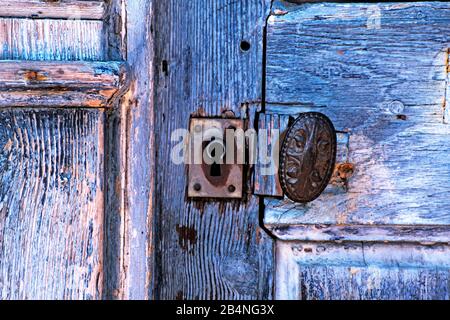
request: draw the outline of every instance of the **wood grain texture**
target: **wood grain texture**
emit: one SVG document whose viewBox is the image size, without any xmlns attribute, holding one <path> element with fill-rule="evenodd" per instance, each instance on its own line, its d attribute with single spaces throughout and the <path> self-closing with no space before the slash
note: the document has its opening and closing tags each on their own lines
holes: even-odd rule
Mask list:
<svg viewBox="0 0 450 320">
<path fill-rule="evenodd" d="M 86 62 L 24 61 L 0 61 L 0 107 L 53 107 L 57 106 L 76 107 L 107 107 L 127 89 L 127 67 L 125 63 L 117 62 Z"/>
<path fill-rule="evenodd" d="M 46 19 L 42 20 L 7 18 L 0 18 L 0 60 L 71 60 L 105 61 L 105 55 L 103 41 L 103 23 L 99 21 L 69 20 L 62 20 Z"/>
<path fill-rule="evenodd" d="M 0 116 L 0 299 L 97 299 L 101 297 L 102 287 L 103 199 L 104 195 L 103 174 L 103 112 L 95 110 L 34 110 L 1 110 Z"/>
<path fill-rule="evenodd" d="M 174 144 L 171 140 L 172 129 L 188 128 L 190 115 L 194 113 L 198 116 L 219 116 L 225 111 L 233 111 L 237 117 L 246 117 L 241 105 L 255 101 L 261 101 L 262 85 L 263 29 L 270 5 L 269 0 L 247 1 L 218 0 L 182 1 L 171 0 L 155 3 L 156 80 L 155 120 L 156 174 L 155 216 L 156 222 L 156 264 L 155 298 L 160 299 L 262 299 L 271 297 L 272 267 L 272 242 L 259 227 L 259 203 L 257 198 L 249 195 L 242 201 L 191 201 L 186 199 L 186 174 L 184 166 L 172 164 L 170 156 L 171 148 Z M 247 52 L 240 48 L 242 40 L 251 44 Z"/>
<path fill-rule="evenodd" d="M 154 253 L 153 225 L 155 169 L 154 123 L 153 84 L 154 64 L 154 44 L 151 29 L 153 14 L 153 1 L 143 0 L 124 1 L 120 0 L 110 2 L 106 27 L 109 59 L 126 59 L 130 65 L 130 91 L 108 111 L 106 144 L 107 152 L 106 174 L 107 180 L 107 205 L 105 225 L 108 236 L 105 243 L 105 299 L 153 299 Z"/>
<path fill-rule="evenodd" d="M 412 300 L 446 300 L 450 299 L 449 245 L 425 246 L 420 246 L 409 244 L 401 244 L 395 245 L 354 243 L 342 244 L 299 242 L 281 242 L 277 243 L 276 299 L 305 300 Z"/>
<path fill-rule="evenodd" d="M 105 1 L 88 1 L 66 0 L 52 0 L 48 1 L 44 0 L 2 0 L 0 8 L 0 17 L 34 18 L 32 19 L 45 18 L 60 19 L 93 20 L 100 20 L 104 17 Z"/>
<path fill-rule="evenodd" d="M 372 20 L 370 4 L 343 5 L 326 3 L 284 6 L 274 10 L 275 14 L 268 19 L 267 51 L 267 101 L 279 106 L 278 112 L 291 113 L 314 110 L 328 115 L 337 129 L 349 134 L 349 162 L 354 166 L 354 174 L 348 179 L 346 192 L 324 194 L 313 202 L 305 205 L 297 205 L 285 200 L 267 202 L 265 218 L 267 224 L 304 226 L 323 225 L 418 226 L 448 226 L 450 222 L 450 192 L 448 183 L 450 175 L 450 126 L 443 123 L 443 116 L 447 71 L 447 52 L 450 45 L 450 3 L 424 3 L 376 4 L 381 11 L 380 26 L 367 24 Z M 434 235 L 418 233 L 424 237 L 416 241 L 425 241 Z M 370 240 L 370 235 L 364 234 L 364 240 Z M 328 238 L 325 234 L 316 237 Z M 299 233 L 298 237 L 303 239 L 304 235 Z"/>
<path fill-rule="evenodd" d="M 0 298 L 5 299 L 100 299 L 103 295 L 104 183 L 104 112 L 99 110 L 75 109 L 63 109 L 59 108 L 49 109 L 39 108 L 1 109 L 0 114 L 0 247 Z M 0 60 L 61 61 L 87 60 L 91 61 L 104 60 L 102 21 L 42 20 L 0 18 Z M 31 78 L 42 78 L 39 74 L 30 73 Z M 9 104 L 3 99 L 3 105 Z"/>
</svg>

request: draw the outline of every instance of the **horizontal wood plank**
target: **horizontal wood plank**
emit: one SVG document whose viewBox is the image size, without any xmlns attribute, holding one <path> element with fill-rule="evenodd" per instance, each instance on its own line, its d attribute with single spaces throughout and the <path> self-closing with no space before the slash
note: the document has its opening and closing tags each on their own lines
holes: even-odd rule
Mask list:
<svg viewBox="0 0 450 320">
<path fill-rule="evenodd" d="M 88 1 L 66 0 L 55 0 L 51 1 L 39 0 L 2 0 L 0 8 L 0 17 L 33 18 L 33 19 L 42 18 L 62 19 L 81 20 L 99 20 L 103 19 L 105 11 L 105 1 Z"/>
<path fill-rule="evenodd" d="M 44 19 L 40 20 L 12 18 L 0 18 L 0 60 L 31 60 L 35 61 L 48 60 L 66 60 L 101 61 L 105 60 L 105 50 L 103 40 L 103 21 L 67 20 Z"/>
<path fill-rule="evenodd" d="M 390 241 L 398 236 L 389 237 L 390 232 L 382 231 L 395 226 L 414 226 L 418 228 L 450 225 L 450 191 L 449 187 L 450 171 L 450 126 L 443 121 L 447 73 L 448 51 L 450 44 L 450 4 L 441 2 L 395 4 L 381 3 L 376 5 L 382 13 L 379 25 L 371 19 L 373 4 L 344 5 L 333 3 L 290 5 L 278 10 L 276 4 L 272 15 L 268 20 L 267 49 L 267 107 L 276 113 L 289 114 L 310 111 L 322 112 L 332 120 L 337 130 L 349 133 L 349 162 L 354 170 L 343 192 L 325 192 L 316 200 L 307 204 L 295 204 L 287 200 L 271 200 L 266 203 L 265 220 L 269 228 L 295 226 L 297 239 L 308 239 L 302 230 L 310 230 L 315 225 L 339 226 L 347 239 L 379 240 L 384 233 Z M 340 226 L 370 226 L 374 231 L 367 234 L 363 230 L 354 235 L 346 234 Z M 331 229 L 324 229 L 322 233 L 318 230 L 314 238 L 323 240 L 333 238 L 333 232 L 326 234 Z M 434 239 L 433 234 L 419 232 L 416 241 Z M 438 238 L 443 242 L 448 235 L 446 230 Z"/>
<path fill-rule="evenodd" d="M 45 106 L 50 107 L 55 106 L 78 107 L 106 107 L 110 105 L 111 101 L 126 90 L 126 64 L 121 62 L 60 62 L 48 61 L 44 62 L 26 61 L 0 61 L 0 107 L 40 107 Z"/>
<path fill-rule="evenodd" d="M 450 227 L 444 226 L 406 226 L 378 225 L 374 226 L 368 225 L 330 225 L 308 224 L 300 225 L 284 224 L 281 215 L 279 221 L 265 221 L 265 226 L 279 239 L 287 241 L 292 241 L 300 239 L 306 241 L 333 241 L 337 242 L 346 241 L 387 242 L 412 242 L 429 244 L 432 243 L 450 243 Z M 274 218 L 275 214 L 271 212 L 271 218 Z"/>
</svg>

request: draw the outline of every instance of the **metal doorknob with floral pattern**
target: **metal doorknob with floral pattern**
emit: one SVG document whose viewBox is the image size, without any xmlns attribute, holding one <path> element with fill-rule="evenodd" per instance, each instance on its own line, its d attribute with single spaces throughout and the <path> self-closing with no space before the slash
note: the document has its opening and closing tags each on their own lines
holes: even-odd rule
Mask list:
<svg viewBox="0 0 450 320">
<path fill-rule="evenodd" d="M 280 159 L 279 180 L 285 195 L 294 202 L 305 203 L 313 201 L 324 191 L 330 180 L 334 169 L 336 158 L 336 131 L 330 119 L 326 116 L 320 113 L 314 112 L 307 112 L 299 115 L 297 119 L 289 127 L 281 146 Z"/>
</svg>

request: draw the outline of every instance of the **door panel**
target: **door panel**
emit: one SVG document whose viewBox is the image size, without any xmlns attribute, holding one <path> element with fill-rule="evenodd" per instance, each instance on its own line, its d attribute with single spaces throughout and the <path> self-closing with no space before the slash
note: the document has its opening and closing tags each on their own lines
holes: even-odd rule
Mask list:
<svg viewBox="0 0 450 320">
<path fill-rule="evenodd" d="M 104 187 L 104 134 L 105 112 L 100 109 L 83 109 L 74 104 L 68 109 L 64 104 L 53 108 L 46 108 L 30 99 L 22 99 L 26 107 L 20 108 L 8 105 L 4 94 L 0 115 L 0 299 L 100 299 L 103 293 Z M 68 69 L 72 60 L 104 60 L 103 22 L 95 19 L 84 21 L 67 15 L 67 10 L 55 11 L 59 4 L 52 3 L 52 10 L 45 11 L 47 15 L 51 12 L 59 14 L 48 19 L 10 18 L 9 12 L 18 13 L 14 9 L 0 10 L 0 60 L 66 60 Z M 8 1 L 7 5 L 24 6 L 34 4 L 41 9 L 50 4 L 39 1 Z M 49 93 L 49 100 L 56 101 L 43 85 L 42 97 Z M 38 77 L 32 80 L 35 89 L 39 88 Z M 35 62 L 32 67 L 39 67 L 39 62 Z M 72 85 L 77 81 L 74 75 Z"/>
<path fill-rule="evenodd" d="M 0 60 L 68 60 L 101 61 L 105 59 L 105 50 L 103 40 L 103 22 L 94 20 L 85 21 L 81 20 L 68 20 L 46 19 L 39 20 L 31 19 L 7 18 L 0 18 Z"/>
<path fill-rule="evenodd" d="M 12 109 L 0 111 L 0 249 L 0 299 L 93 299 L 101 297 L 102 287 L 103 196 L 103 112 L 95 110 L 65 110 L 61 109 L 43 110 Z"/>
<path fill-rule="evenodd" d="M 391 244 L 349 243 L 344 245 L 329 243 L 301 242 L 288 242 L 278 241 L 277 246 L 276 299 L 318 300 L 346 300 L 351 299 L 378 300 L 433 299 L 448 300 L 450 296 L 449 249 L 448 245 L 425 246 L 410 244 Z"/>
<path fill-rule="evenodd" d="M 450 4 L 437 2 L 409 3 L 347 4 L 317 3 L 296 5 L 277 0 L 267 26 L 267 64 L 266 97 L 263 126 L 286 130 L 289 118 L 304 112 L 315 111 L 328 115 L 338 132 L 338 158 L 330 184 L 317 200 L 306 204 L 295 203 L 280 194 L 280 188 L 265 191 L 264 224 L 279 240 L 277 248 L 277 274 L 283 277 L 288 274 L 298 280 L 291 288 L 281 286 L 277 275 L 277 296 L 293 298 L 356 298 L 435 298 L 448 299 L 448 270 L 435 270 L 441 263 L 402 265 L 407 257 L 401 251 L 413 254 L 414 250 L 425 250 L 432 260 L 439 257 L 446 246 L 425 248 L 407 246 L 403 247 L 383 245 L 376 249 L 378 255 L 390 254 L 392 260 L 365 261 L 360 272 L 353 274 L 349 268 L 362 266 L 344 263 L 339 257 L 346 255 L 345 244 L 337 244 L 333 256 L 327 263 L 318 260 L 304 266 L 308 254 L 303 253 L 294 259 L 287 249 L 291 244 L 280 241 L 363 241 L 363 249 L 359 253 L 364 259 L 366 242 L 395 242 L 448 243 L 450 239 L 450 157 L 450 127 L 448 123 L 446 101 L 448 53 L 450 45 Z M 287 266 L 293 258 L 296 267 L 288 272 Z M 255 181 L 261 181 L 264 190 L 265 183 L 256 170 Z M 396 269 L 389 268 L 394 260 Z M 291 296 L 290 290 L 300 290 Z M 372 291 L 375 280 L 377 291 Z M 350 284 L 344 281 L 350 277 Z"/>
</svg>

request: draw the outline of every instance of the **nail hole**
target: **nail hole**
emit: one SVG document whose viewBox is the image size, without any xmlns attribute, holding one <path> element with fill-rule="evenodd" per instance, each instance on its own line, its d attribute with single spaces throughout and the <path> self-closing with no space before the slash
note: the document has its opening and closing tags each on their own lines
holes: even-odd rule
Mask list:
<svg viewBox="0 0 450 320">
<path fill-rule="evenodd" d="M 250 50 L 251 46 L 249 42 L 244 40 L 242 40 L 240 46 L 241 50 L 245 52 Z"/>
<path fill-rule="evenodd" d="M 163 60 L 162 63 L 162 70 L 166 77 L 168 74 L 168 62 L 167 60 Z"/>
</svg>

